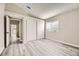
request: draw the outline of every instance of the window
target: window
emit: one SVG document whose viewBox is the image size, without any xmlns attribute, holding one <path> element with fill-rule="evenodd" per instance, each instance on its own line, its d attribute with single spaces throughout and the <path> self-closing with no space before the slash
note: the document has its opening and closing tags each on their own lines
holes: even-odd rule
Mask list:
<svg viewBox="0 0 79 59">
<path fill-rule="evenodd" d="M 46 27 L 47 31 L 52 32 L 57 32 L 59 27 L 59 21 L 54 21 L 50 22 L 47 22 Z"/>
</svg>

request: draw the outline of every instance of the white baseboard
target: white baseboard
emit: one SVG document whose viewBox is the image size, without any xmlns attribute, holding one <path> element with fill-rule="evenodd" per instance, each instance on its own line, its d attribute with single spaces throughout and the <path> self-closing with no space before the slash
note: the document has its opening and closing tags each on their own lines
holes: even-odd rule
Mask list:
<svg viewBox="0 0 79 59">
<path fill-rule="evenodd" d="M 70 46 L 77 48 L 79 48 L 79 45 L 72 44 L 65 42 L 53 39 L 49 39 L 57 42 L 58 42 L 62 44 L 64 44 Z M 46 39 L 48 39 L 47 37 Z"/>
<path fill-rule="evenodd" d="M 3 47 L 0 52 L 0 56 L 4 50 L 4 47 Z"/>
</svg>

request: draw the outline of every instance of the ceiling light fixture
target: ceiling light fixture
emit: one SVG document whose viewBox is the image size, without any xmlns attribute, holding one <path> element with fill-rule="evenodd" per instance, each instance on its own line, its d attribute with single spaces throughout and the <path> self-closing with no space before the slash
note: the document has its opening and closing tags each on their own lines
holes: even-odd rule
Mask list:
<svg viewBox="0 0 79 59">
<path fill-rule="evenodd" d="M 31 9 L 31 7 L 29 6 L 26 7 L 29 9 Z"/>
</svg>

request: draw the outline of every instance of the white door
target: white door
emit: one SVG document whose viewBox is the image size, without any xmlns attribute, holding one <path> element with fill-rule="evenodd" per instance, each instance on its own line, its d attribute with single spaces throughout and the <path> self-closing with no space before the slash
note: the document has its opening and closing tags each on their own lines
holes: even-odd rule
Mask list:
<svg viewBox="0 0 79 59">
<path fill-rule="evenodd" d="M 10 41 L 10 20 L 8 16 L 6 16 L 6 21 L 5 19 L 6 23 L 6 26 L 5 24 L 6 28 L 6 34 L 5 32 L 6 36 L 6 47 L 9 45 Z"/>
<path fill-rule="evenodd" d="M 46 23 L 42 20 L 37 20 L 37 39 L 41 39 L 44 38 L 44 23 Z"/>
<path fill-rule="evenodd" d="M 27 22 L 27 41 L 36 40 L 36 20 L 34 18 L 28 17 L 29 20 Z"/>
</svg>

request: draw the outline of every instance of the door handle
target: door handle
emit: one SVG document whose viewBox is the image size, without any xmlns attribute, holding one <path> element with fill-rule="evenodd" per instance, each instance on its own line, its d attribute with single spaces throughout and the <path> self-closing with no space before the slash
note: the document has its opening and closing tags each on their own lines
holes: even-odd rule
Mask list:
<svg viewBox="0 0 79 59">
<path fill-rule="evenodd" d="M 5 32 L 8 33 L 10 32 Z"/>
</svg>

